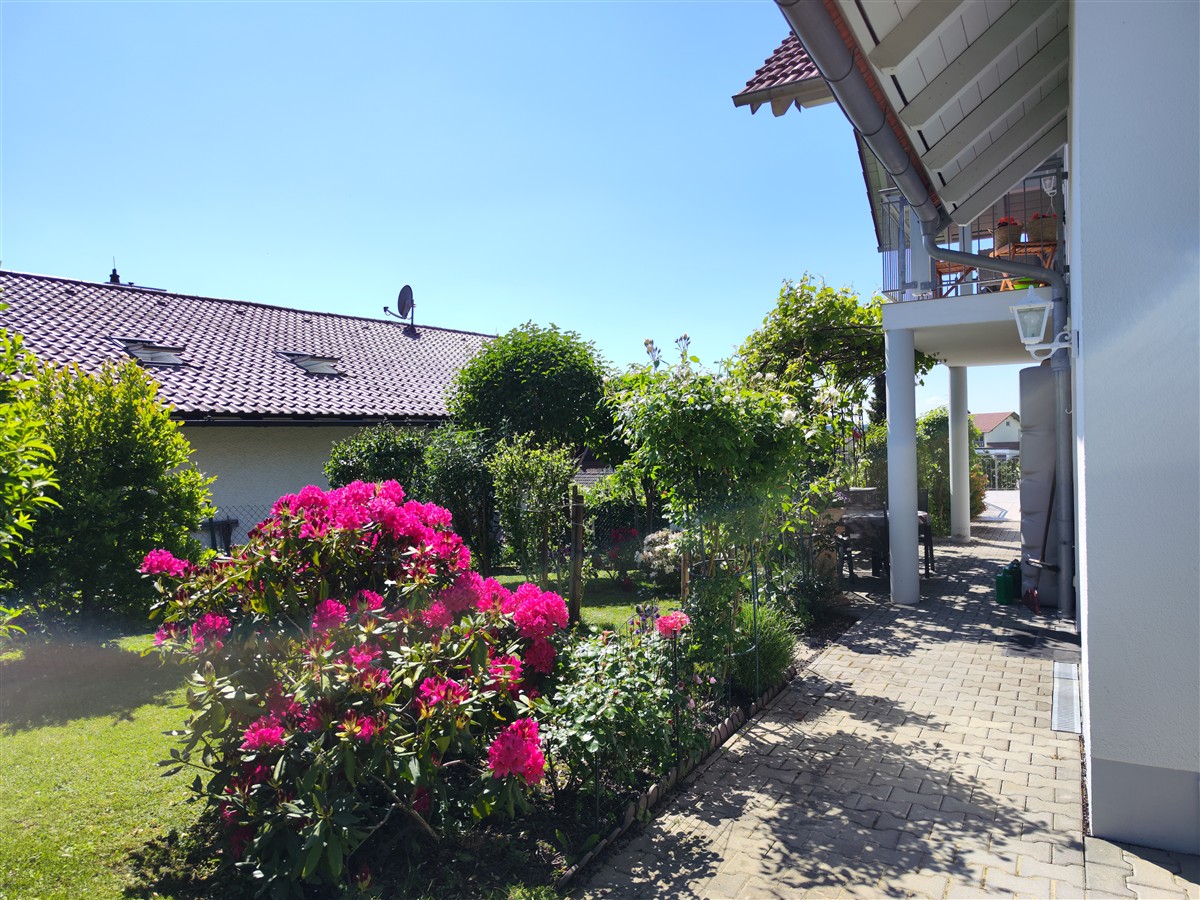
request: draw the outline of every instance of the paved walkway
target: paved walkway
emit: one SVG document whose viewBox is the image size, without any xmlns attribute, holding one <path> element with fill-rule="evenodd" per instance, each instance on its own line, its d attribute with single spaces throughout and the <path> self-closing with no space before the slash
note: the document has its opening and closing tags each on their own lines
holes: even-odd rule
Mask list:
<svg viewBox="0 0 1200 900">
<path fill-rule="evenodd" d="M 810 666 L 776 700 L 687 780 L 687 788 L 625 845 L 610 855 L 576 894 L 591 896 L 800 897 L 916 896 L 921 897 L 1199 897 L 1197 859 L 1083 838 L 1080 737 L 1051 730 L 1052 662 L 1079 659 L 1072 632 L 1051 620 L 1035 619 L 1021 606 L 1000 607 L 992 602 L 994 573 L 1018 554 L 1019 516 L 1013 506 L 1005 518 L 975 527 L 969 546 L 939 545 L 937 577 L 922 581 L 923 601 L 916 610 L 890 607 L 884 582 L 863 577 L 853 586 L 867 597 L 865 618 Z"/>
</svg>

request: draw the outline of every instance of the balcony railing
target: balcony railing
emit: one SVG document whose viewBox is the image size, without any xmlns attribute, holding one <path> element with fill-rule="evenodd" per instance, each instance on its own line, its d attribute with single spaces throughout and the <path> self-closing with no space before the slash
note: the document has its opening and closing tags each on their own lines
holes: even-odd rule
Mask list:
<svg viewBox="0 0 1200 900">
<path fill-rule="evenodd" d="M 950 228 L 938 237 L 941 246 L 1002 260 L 1018 260 L 1063 272 L 1065 251 L 1063 239 L 1063 180 L 1061 160 L 1054 158 L 1026 178 L 996 204 L 968 226 Z M 895 188 L 881 193 L 884 228 L 882 253 L 884 296 L 893 301 L 960 296 L 1004 290 L 1017 290 L 1038 284 L 1025 279 L 1010 279 L 1000 268 L 968 267 L 929 259 L 920 243 L 920 231 L 902 195 Z"/>
</svg>

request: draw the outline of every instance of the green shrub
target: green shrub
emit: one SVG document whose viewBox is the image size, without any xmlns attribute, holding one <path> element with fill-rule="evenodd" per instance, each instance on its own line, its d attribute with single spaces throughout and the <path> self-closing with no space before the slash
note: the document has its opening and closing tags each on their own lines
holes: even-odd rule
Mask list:
<svg viewBox="0 0 1200 900">
<path fill-rule="evenodd" d="M 36 513 L 42 506 L 53 502 L 47 494 L 55 485 L 52 473 L 53 450 L 42 437 L 42 425 L 38 407 L 30 395 L 37 373 L 36 360 L 24 351 L 22 337 L 0 328 L 0 590 L 6 586 L 7 568 L 12 562 L 17 546 L 32 529 Z"/>
<path fill-rule="evenodd" d="M 167 407 L 157 399 L 157 385 L 132 359 L 118 366 L 107 364 L 95 377 L 72 368 L 43 367 L 33 394 L 44 422 L 43 437 L 55 454 L 58 487 L 48 493 L 57 503 L 44 509 L 17 560 L 14 583 L 29 602 L 38 604 L 43 612 L 85 616 L 116 614 L 144 618 L 154 594 L 136 571 L 147 551 L 158 546 L 184 557 L 197 558 L 202 548 L 189 536 L 211 512 L 207 487 L 212 482 L 190 464 L 191 447 Z"/>
<path fill-rule="evenodd" d="M 756 667 L 754 647 L 754 608 L 746 601 L 739 608 L 737 614 L 737 637 L 734 647 L 732 674 L 734 685 L 745 694 L 756 697 L 758 693 L 777 682 L 792 663 L 796 641 L 786 614 L 769 603 L 760 603 L 757 610 L 758 648 L 758 677 L 756 683 Z"/>
<path fill-rule="evenodd" d="M 674 675 L 671 643 L 652 628 L 647 633 L 609 634 L 578 640 L 564 651 L 558 687 L 549 699 L 537 701 L 540 719 L 546 723 L 544 747 L 559 779 L 555 789 L 573 791 L 592 780 L 597 765 L 605 782 L 626 789 L 642 788 L 648 776 L 655 779 L 676 760 L 674 717 L 678 711 L 680 752 L 685 755 L 707 743 L 707 731 L 703 718 L 711 686 L 680 674 L 678 682 Z"/>
<path fill-rule="evenodd" d="M 403 486 L 409 497 L 424 497 L 426 493 L 426 471 L 425 456 L 428 434 L 424 429 L 407 427 L 399 428 L 386 423 L 363 429 L 351 436 L 333 445 L 330 458 L 323 469 L 331 487 L 340 487 L 355 481 L 373 482 L 395 480 Z"/>
<path fill-rule="evenodd" d="M 484 573 L 488 572 L 497 548 L 491 534 L 491 518 L 493 487 L 491 474 L 487 466 L 490 449 L 479 431 L 467 431 L 448 424 L 429 432 L 424 461 L 428 499 L 450 511 L 456 532 L 461 535 L 471 549 L 477 565 Z"/>
</svg>

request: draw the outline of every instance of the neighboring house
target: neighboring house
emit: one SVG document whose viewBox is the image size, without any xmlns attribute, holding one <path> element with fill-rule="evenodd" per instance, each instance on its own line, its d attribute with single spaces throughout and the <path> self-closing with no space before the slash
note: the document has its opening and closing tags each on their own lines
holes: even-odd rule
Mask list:
<svg viewBox="0 0 1200 900">
<path fill-rule="evenodd" d="M 1018 450 L 1020 445 L 1020 417 L 1016 412 L 1006 411 L 1002 412 L 971 414 L 970 419 L 982 435 L 978 446 L 982 449 L 1005 450 Z"/>
<path fill-rule="evenodd" d="M 445 390 L 453 377 L 482 347 L 488 335 L 390 321 L 284 308 L 234 300 L 206 298 L 110 282 L 102 283 L 0 271 L 0 297 L 10 307 L 0 314 L 0 323 L 24 336 L 26 347 L 44 362 L 76 363 L 85 371 L 96 372 L 104 362 L 137 358 L 160 385 L 159 397 L 171 406 L 193 448 L 196 467 L 217 478 L 211 488 L 220 516 L 238 519 L 237 538 L 264 516 L 278 497 L 309 484 L 327 485 L 322 469 L 333 443 L 352 435 L 359 427 L 382 422 L 431 425 L 446 419 Z"/>
<path fill-rule="evenodd" d="M 1193 853 L 1200 852 L 1200 553 L 1200 419 L 1177 412 L 1200 408 L 1200 154 L 1200 3 L 1091 2 L 776 0 L 794 34 L 736 98 L 738 106 L 771 103 L 776 115 L 833 98 L 855 128 L 889 297 L 883 316 L 887 359 L 891 547 L 913 547 L 916 504 L 914 350 L 937 354 L 949 367 L 954 534 L 967 538 L 967 375 L 969 367 L 1010 363 L 1033 363 L 1018 340 L 1010 306 L 1050 300 L 1055 320 L 1046 341 L 1061 331 L 1071 336 L 1069 349 L 1056 349 L 1043 375 L 1052 382 L 1053 478 L 1061 555 L 1059 614 L 1076 617 L 1082 645 L 1081 693 L 1089 821 L 1095 836 Z M 891 560 L 892 601 L 912 605 L 921 599 L 916 554 L 901 553 Z M 778 163 L 799 197 L 803 192 L 803 137 L 790 160 L 781 152 Z M 1050 285 L 1016 293 L 1025 276 Z M 1035 234 L 1029 224 L 1048 217 L 1052 228 Z M 1023 399 L 1022 425 L 1033 427 Z"/>
</svg>

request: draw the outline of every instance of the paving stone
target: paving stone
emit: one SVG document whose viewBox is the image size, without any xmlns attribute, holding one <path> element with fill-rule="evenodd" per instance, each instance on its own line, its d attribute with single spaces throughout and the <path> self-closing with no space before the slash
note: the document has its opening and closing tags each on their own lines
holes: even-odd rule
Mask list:
<svg viewBox="0 0 1200 900">
<path fill-rule="evenodd" d="M 1137 897 L 1149 900 L 1187 900 L 1188 895 L 1182 886 L 1176 885 L 1165 887 L 1158 885 L 1146 885 L 1131 881 L 1127 883 L 1127 889 L 1133 892 Z"/>
<path fill-rule="evenodd" d="M 1135 896 L 1127 887 L 1127 878 L 1131 873 L 1131 868 L 1123 865 L 1119 867 L 1102 865 L 1088 858 L 1085 864 L 1085 886 L 1088 891 L 1097 891 L 1109 893 L 1121 897 Z"/>
</svg>

